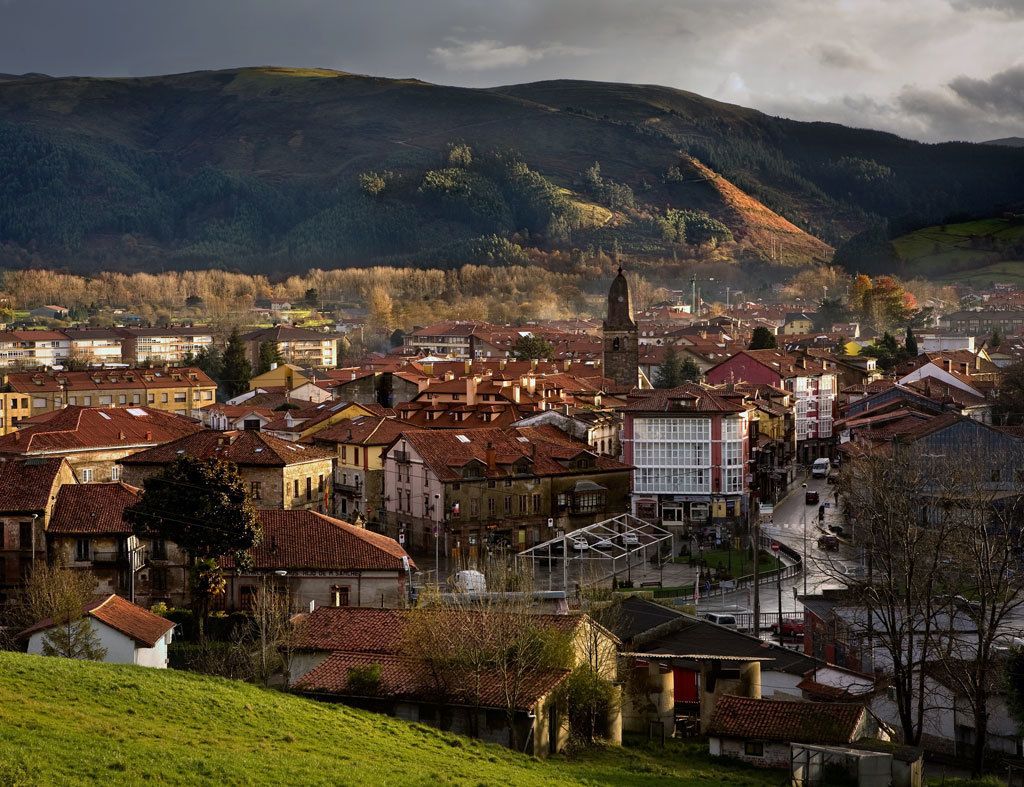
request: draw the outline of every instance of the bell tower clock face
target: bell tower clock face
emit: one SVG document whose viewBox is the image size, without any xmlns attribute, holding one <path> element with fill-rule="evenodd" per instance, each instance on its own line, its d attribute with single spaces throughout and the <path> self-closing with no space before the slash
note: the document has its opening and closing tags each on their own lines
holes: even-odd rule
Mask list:
<svg viewBox="0 0 1024 787">
<path fill-rule="evenodd" d="M 624 301 L 624 297 L 621 295 L 620 294 L 617 298 L 618 302 L 621 303 Z"/>
</svg>

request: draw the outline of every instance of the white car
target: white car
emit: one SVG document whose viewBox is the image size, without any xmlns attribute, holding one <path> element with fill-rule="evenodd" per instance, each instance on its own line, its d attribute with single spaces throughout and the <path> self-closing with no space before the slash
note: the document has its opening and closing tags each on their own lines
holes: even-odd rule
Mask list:
<svg viewBox="0 0 1024 787">
<path fill-rule="evenodd" d="M 589 543 L 583 539 L 577 539 L 572 541 L 572 548 L 577 551 L 587 551 L 590 547 Z"/>
<path fill-rule="evenodd" d="M 625 545 L 629 546 L 638 545 L 640 541 L 639 537 L 635 533 L 629 532 L 631 533 L 625 533 L 620 536 L 621 542 Z"/>
</svg>

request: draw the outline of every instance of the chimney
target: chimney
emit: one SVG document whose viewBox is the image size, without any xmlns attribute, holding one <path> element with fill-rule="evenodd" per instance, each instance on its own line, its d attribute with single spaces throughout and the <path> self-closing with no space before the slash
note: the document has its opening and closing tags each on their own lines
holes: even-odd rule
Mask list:
<svg viewBox="0 0 1024 787">
<path fill-rule="evenodd" d="M 468 405 L 476 405 L 478 379 L 474 376 L 470 376 L 465 379 L 466 385 L 466 401 Z"/>
<path fill-rule="evenodd" d="M 521 386 L 518 384 L 513 384 L 511 387 L 512 401 L 517 404 L 519 404 L 521 400 Z"/>
<path fill-rule="evenodd" d="M 485 456 L 488 470 L 494 471 L 496 468 L 496 453 L 492 442 L 487 442 Z"/>
<path fill-rule="evenodd" d="M 947 358 L 943 360 L 943 366 L 946 371 L 951 372 L 952 370 L 952 361 Z"/>
<path fill-rule="evenodd" d="M 145 441 L 148 442 L 152 441 L 153 437 L 152 432 L 150 431 L 146 431 L 145 434 Z"/>
</svg>

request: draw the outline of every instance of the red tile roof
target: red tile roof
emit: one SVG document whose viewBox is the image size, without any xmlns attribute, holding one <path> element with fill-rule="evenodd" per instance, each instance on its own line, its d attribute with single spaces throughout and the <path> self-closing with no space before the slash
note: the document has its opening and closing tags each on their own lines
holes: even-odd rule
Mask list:
<svg viewBox="0 0 1024 787">
<path fill-rule="evenodd" d="M 473 675 L 473 681 L 461 680 L 455 674 L 442 684 L 424 662 L 396 655 L 336 652 L 300 679 L 293 688 L 300 692 L 346 696 L 368 696 L 365 687 L 350 684 L 351 670 L 375 666 L 380 669 L 380 679 L 371 696 L 381 698 L 436 702 L 439 694 L 444 693 L 444 704 L 507 708 L 506 682 L 504 676 L 496 672 L 486 672 Z M 517 711 L 529 711 L 571 674 L 568 670 L 535 670 L 521 677 L 519 696 L 514 698 Z"/>
<path fill-rule="evenodd" d="M 281 510 L 262 509 L 256 512 L 263 531 L 261 543 L 250 551 L 255 569 L 263 570 L 280 570 L 371 571 L 403 571 L 403 556 L 414 570 L 415 565 L 398 542 L 388 537 L 309 510 Z"/>
<path fill-rule="evenodd" d="M 224 431 L 204 430 L 144 451 L 136 453 L 121 460 L 123 464 L 147 465 L 152 464 L 169 464 L 182 454 L 204 459 L 216 458 L 231 462 L 240 466 L 268 466 L 277 467 L 333 458 L 333 452 L 323 448 L 286 441 L 261 432 L 246 430 Z"/>
<path fill-rule="evenodd" d="M 132 526 L 123 519 L 124 510 L 138 502 L 138 489 L 120 482 L 106 484 L 66 484 L 61 487 L 47 528 L 48 532 L 56 535 L 71 534 L 132 534 Z"/>
<path fill-rule="evenodd" d="M 115 408 L 101 408 L 69 406 L 61 410 L 25 420 L 19 430 L 0 438 L 0 453 L 28 454 L 151 445 L 157 445 L 196 432 L 202 428 L 198 422 L 185 417 L 145 407 Z"/>
<path fill-rule="evenodd" d="M 728 414 L 746 412 L 745 407 L 722 396 L 723 391 L 713 389 L 694 383 L 687 383 L 681 386 L 670 389 L 637 389 L 630 393 L 627 405 L 622 409 L 633 413 L 656 412 L 687 413 L 717 413 Z"/>
<path fill-rule="evenodd" d="M 144 647 L 154 647 L 159 641 L 175 624 L 171 621 L 150 612 L 117 595 L 114 594 L 92 601 L 83 608 L 83 613 L 115 629 Z M 51 628 L 54 624 L 52 619 L 48 618 L 35 624 L 19 634 L 19 638 L 26 638 L 37 632 Z"/>
<path fill-rule="evenodd" d="M 358 652 L 396 655 L 401 653 L 406 624 L 410 611 L 405 610 L 350 607 L 319 607 L 302 619 L 297 626 L 293 646 L 297 650 Z M 531 621 L 535 621 L 540 625 L 555 628 L 565 633 L 573 633 L 585 617 L 579 614 L 560 615 L 548 614 L 529 615 Z"/>
<path fill-rule="evenodd" d="M 7 379 L 13 391 L 30 394 L 34 392 L 87 391 L 138 389 L 178 388 L 186 386 L 215 387 L 217 383 L 198 367 L 164 367 L 141 369 L 98 369 L 86 371 L 59 371 L 13 372 L 8 374 Z"/>
<path fill-rule="evenodd" d="M 41 512 L 46 510 L 57 493 L 55 486 L 61 467 L 67 462 L 62 458 L 24 458 L 9 456 L 0 456 L 0 512 L 7 513 L 22 512 L 26 513 Z"/>
<path fill-rule="evenodd" d="M 822 703 L 755 699 L 723 694 L 719 699 L 712 715 L 707 734 L 714 737 L 828 745 L 840 745 L 856 741 L 866 711 L 861 705 L 846 703 Z"/>
<path fill-rule="evenodd" d="M 401 432 L 417 429 L 414 425 L 396 419 L 373 416 L 359 416 L 355 418 L 342 420 L 314 434 L 310 439 L 315 443 L 374 445 L 389 445 Z"/>
</svg>

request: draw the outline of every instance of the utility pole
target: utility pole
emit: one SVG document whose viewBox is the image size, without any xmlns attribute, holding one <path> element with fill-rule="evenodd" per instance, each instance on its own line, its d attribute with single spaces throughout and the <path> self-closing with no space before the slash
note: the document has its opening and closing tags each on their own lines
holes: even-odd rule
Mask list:
<svg viewBox="0 0 1024 787">
<path fill-rule="evenodd" d="M 760 553 L 759 549 L 760 539 L 759 515 L 755 511 L 757 495 L 752 493 L 750 505 L 750 516 L 752 524 L 752 535 L 754 559 L 753 574 L 753 637 L 759 637 L 760 631 L 760 603 L 759 580 L 759 561 Z"/>
<path fill-rule="evenodd" d="M 691 315 L 695 317 L 697 314 L 697 297 L 696 278 L 695 274 L 692 274 L 690 282 L 691 286 Z"/>
<path fill-rule="evenodd" d="M 801 517 L 803 534 L 803 554 L 802 565 L 804 585 L 804 595 L 806 596 L 808 592 L 808 566 L 807 562 L 808 558 L 807 551 L 807 527 L 806 504 L 801 509 L 802 513 Z M 806 494 L 807 483 L 803 483 L 802 487 Z"/>
</svg>

